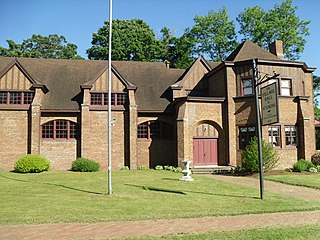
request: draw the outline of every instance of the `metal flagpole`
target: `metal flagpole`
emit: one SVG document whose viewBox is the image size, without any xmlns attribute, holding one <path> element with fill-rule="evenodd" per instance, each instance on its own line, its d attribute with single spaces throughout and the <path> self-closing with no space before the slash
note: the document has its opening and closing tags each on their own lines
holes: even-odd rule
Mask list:
<svg viewBox="0 0 320 240">
<path fill-rule="evenodd" d="M 112 124 L 111 103 L 112 82 L 111 79 L 112 75 L 111 74 L 111 59 L 112 31 L 112 0 L 109 0 L 109 39 L 108 60 L 108 194 L 111 195 L 112 193 L 112 172 L 111 174 L 112 166 L 111 145 Z"/>
</svg>

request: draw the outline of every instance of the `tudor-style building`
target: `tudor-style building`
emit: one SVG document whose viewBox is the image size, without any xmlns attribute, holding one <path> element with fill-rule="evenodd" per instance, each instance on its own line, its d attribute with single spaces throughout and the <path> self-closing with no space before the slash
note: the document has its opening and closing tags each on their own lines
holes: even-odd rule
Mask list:
<svg viewBox="0 0 320 240">
<path fill-rule="evenodd" d="M 256 59 L 259 72 L 263 75 L 275 72 L 280 74 L 278 78 L 270 81 L 278 81 L 279 91 L 280 123 L 262 127 L 263 138 L 271 142 L 280 155 L 279 169 L 289 167 L 300 158 L 310 159 L 315 150 L 312 73 L 316 69 L 308 67 L 305 63 L 284 60 L 281 41 L 274 42 L 268 52 L 248 40 L 240 45 L 225 61 L 220 63 L 208 62 L 201 56 L 186 70 L 169 68 L 165 63 L 153 62 L 112 62 L 112 140 L 113 168 L 118 169 L 125 165 L 133 169 L 143 166 L 152 168 L 157 165 L 180 165 L 182 160 L 192 160 L 192 167 L 241 166 L 241 151 L 256 133 L 255 106 L 253 92 L 253 59 Z M 81 156 L 98 161 L 105 170 L 107 166 L 108 102 L 107 61 L 39 59 L 0 57 L 0 166 L 0 170 L 12 170 L 15 161 L 23 155 L 30 153 L 40 154 L 49 159 L 53 169 L 70 169 L 72 161 Z"/>
</svg>

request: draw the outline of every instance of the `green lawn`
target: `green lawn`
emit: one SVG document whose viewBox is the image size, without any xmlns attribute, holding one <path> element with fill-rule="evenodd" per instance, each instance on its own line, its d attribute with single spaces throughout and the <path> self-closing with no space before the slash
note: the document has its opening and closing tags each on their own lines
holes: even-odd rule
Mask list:
<svg viewBox="0 0 320 240">
<path fill-rule="evenodd" d="M 88 173 L 68 172 L 46 172 L 38 174 L 22 174 L 6 172 L 0 173 L 0 224 L 37 223 L 78 222 L 93 222 L 126 220 L 161 219 L 226 215 L 234 215 L 252 213 L 311 210 L 320 209 L 320 202 L 302 200 L 267 192 L 263 201 L 259 199 L 259 192 L 255 189 L 219 182 L 204 176 L 194 175 L 195 182 L 185 182 L 177 180 L 183 175 L 166 171 L 143 170 L 129 171 L 113 171 L 113 188 L 114 194 L 111 196 L 107 195 L 107 172 Z"/>
<path fill-rule="evenodd" d="M 265 179 L 283 183 L 292 185 L 303 186 L 318 189 L 320 189 L 320 174 L 286 174 L 282 175 L 278 175 L 266 176 Z"/>
<path fill-rule="evenodd" d="M 182 239 L 191 240 L 209 240 L 213 239 L 218 240 L 224 240 L 228 239 L 241 240 L 255 239 L 264 240 L 279 240 L 277 239 L 286 240 L 313 240 L 320 239 L 320 225 L 310 225 L 308 226 L 293 227 L 281 228 L 272 228 L 258 229 L 237 231 L 223 232 L 215 232 L 203 234 L 188 234 L 172 235 L 161 237 L 154 237 L 132 238 L 128 238 L 126 239 L 152 240 L 163 239 L 178 240 Z"/>
</svg>

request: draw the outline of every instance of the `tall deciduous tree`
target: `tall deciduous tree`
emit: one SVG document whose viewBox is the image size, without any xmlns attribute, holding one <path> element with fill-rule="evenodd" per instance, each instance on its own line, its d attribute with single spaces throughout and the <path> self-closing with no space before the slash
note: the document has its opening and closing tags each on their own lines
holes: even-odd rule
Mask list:
<svg viewBox="0 0 320 240">
<path fill-rule="evenodd" d="M 297 6 L 292 6 L 292 0 L 286 0 L 279 5 L 277 3 L 273 8 L 266 12 L 260 7 L 256 6 L 252 8 L 247 8 L 237 16 L 237 20 L 240 25 L 240 29 L 239 33 L 244 35 L 244 40 L 248 39 L 267 49 L 270 43 L 278 39 L 283 41 L 284 47 L 284 53 L 286 58 L 292 60 L 297 60 L 303 51 L 306 43 L 305 37 L 309 34 L 309 30 L 307 27 L 310 22 L 301 20 L 296 14 Z"/>
<path fill-rule="evenodd" d="M 6 48 L 0 47 L 0 56 L 19 57 L 42 58 L 72 59 L 82 59 L 77 53 L 77 46 L 74 44 L 68 43 L 65 37 L 54 34 L 47 36 L 43 36 L 34 34 L 30 39 L 23 40 L 22 44 L 18 44 L 11 40 L 7 40 L 8 46 L 10 47 Z"/>
<path fill-rule="evenodd" d="M 155 35 L 153 31 L 149 26 L 149 25 L 142 20 L 138 19 L 132 19 L 130 20 L 114 20 L 112 23 L 112 59 L 117 60 L 149 61 L 154 61 L 159 58 L 160 50 L 160 43 L 155 39 Z M 108 55 L 108 48 L 109 44 L 108 40 L 109 32 L 109 22 L 107 21 L 104 26 L 99 29 L 97 33 L 93 33 L 92 42 L 92 47 L 87 50 L 88 58 L 91 59 L 96 59 L 98 60 L 107 59 Z"/>
<path fill-rule="evenodd" d="M 235 27 L 233 21 L 229 21 L 227 10 L 224 6 L 223 8 L 217 11 L 209 11 L 208 15 L 202 16 L 196 16 L 194 19 L 195 24 L 191 29 L 187 29 L 186 33 L 195 43 L 193 50 L 194 54 L 201 54 L 205 56 L 208 56 L 210 60 L 215 61 L 222 61 L 228 56 L 230 52 L 234 50 L 237 45 Z"/>
<path fill-rule="evenodd" d="M 192 48 L 194 44 L 190 38 L 186 37 L 186 35 L 185 34 L 180 37 L 174 37 L 174 36 L 170 29 L 169 29 L 165 27 L 161 31 L 162 36 L 160 37 L 161 55 L 160 60 L 164 61 L 168 61 L 170 62 L 170 66 L 174 68 L 186 68 L 190 66 L 190 65 L 194 60 L 194 58 L 192 58 L 191 49 Z"/>
</svg>

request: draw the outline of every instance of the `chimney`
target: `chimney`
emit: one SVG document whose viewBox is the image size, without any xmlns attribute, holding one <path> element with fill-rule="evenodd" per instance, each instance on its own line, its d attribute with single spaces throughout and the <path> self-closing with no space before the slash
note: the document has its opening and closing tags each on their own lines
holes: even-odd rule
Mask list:
<svg viewBox="0 0 320 240">
<path fill-rule="evenodd" d="M 170 62 L 167 60 L 164 61 L 164 62 L 166 66 L 166 68 L 170 68 Z"/>
<path fill-rule="evenodd" d="M 275 55 L 280 59 L 282 60 L 284 59 L 283 46 L 283 42 L 280 40 L 276 40 L 269 45 L 269 49 L 270 53 L 274 54 Z"/>
</svg>

